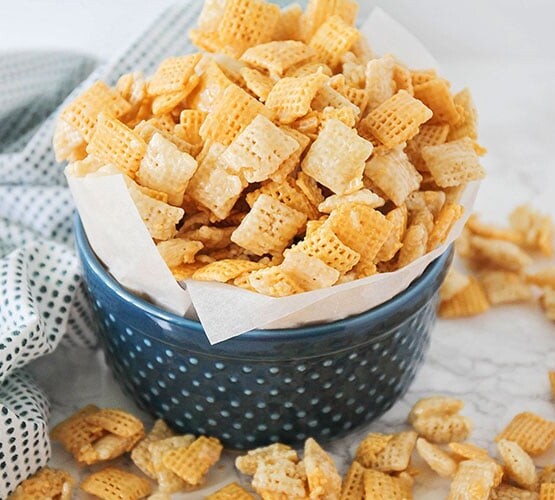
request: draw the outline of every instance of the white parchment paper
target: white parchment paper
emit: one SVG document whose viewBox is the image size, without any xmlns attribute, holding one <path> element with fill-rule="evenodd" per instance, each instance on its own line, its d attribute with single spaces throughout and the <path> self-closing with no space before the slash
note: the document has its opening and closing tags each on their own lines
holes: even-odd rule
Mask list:
<svg viewBox="0 0 555 500">
<path fill-rule="evenodd" d="M 226 284 L 188 280 L 184 283 L 186 291 L 177 284 L 159 254 L 128 193 L 121 175 L 74 178 L 68 175 L 68 181 L 91 246 L 115 278 L 124 286 L 135 292 L 148 296 L 152 302 L 174 313 L 200 319 L 211 345 L 223 341 L 253 329 L 283 328 L 294 327 L 312 323 L 333 321 L 368 310 L 388 300 L 409 286 L 460 234 L 472 210 L 479 186 L 479 182 L 469 183 L 460 201 L 465 210 L 463 217 L 455 224 L 446 242 L 438 248 L 398 271 L 380 274 L 329 288 L 281 298 L 273 298 L 251 292 Z M 419 69 L 438 68 L 437 62 L 416 38 L 380 8 L 376 8 L 360 29 L 367 38 L 374 52 L 379 55 L 390 53 L 410 67 Z"/>
</svg>

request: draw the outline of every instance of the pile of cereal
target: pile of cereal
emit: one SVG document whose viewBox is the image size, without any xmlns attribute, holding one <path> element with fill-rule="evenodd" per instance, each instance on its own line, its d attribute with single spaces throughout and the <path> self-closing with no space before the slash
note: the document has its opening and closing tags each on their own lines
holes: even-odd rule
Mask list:
<svg viewBox="0 0 555 500">
<path fill-rule="evenodd" d="M 99 80 L 67 106 L 60 115 L 53 143 L 58 159 L 71 161 L 67 173 L 74 176 L 124 174 L 130 195 L 161 254 L 177 280 L 192 279 L 223 282 L 271 296 L 287 296 L 402 268 L 442 244 L 463 210 L 458 200 L 467 183 L 485 177 L 477 156 L 485 152 L 477 143 L 476 112 L 468 89 L 453 94 L 449 82 L 431 70 L 410 70 L 391 55 L 376 57 L 354 24 L 358 8 L 354 0 L 310 0 L 304 13 L 297 4 L 284 9 L 263 0 L 206 1 L 196 29 L 190 30 L 191 41 L 206 52 L 167 58 L 148 79 L 139 73 L 124 74 L 113 89 Z"/>
<path fill-rule="evenodd" d="M 440 291 L 441 301 L 439 313 L 442 317 L 453 318 L 477 315 L 486 311 L 492 306 L 510 303 L 528 303 L 535 297 L 534 287 L 540 291 L 539 299 L 548 319 L 555 322 L 555 268 L 553 264 L 530 271 L 531 267 L 541 257 L 545 258 L 553 256 L 554 224 L 550 217 L 535 210 L 524 204 L 516 208 L 509 216 L 509 226 L 505 227 L 481 222 L 475 213 L 470 217 L 461 236 L 458 240 L 456 246 L 458 254 L 466 264 L 471 274 L 461 272 L 454 268 L 450 270 Z"/>
<path fill-rule="evenodd" d="M 460 413 L 464 405 L 462 401 L 451 397 L 433 396 L 418 401 L 410 411 L 408 422 L 412 429 L 393 434 L 369 433 L 359 445 L 353 461 L 343 479 L 330 455 L 312 438 L 306 439 L 302 457 L 288 445 L 276 443 L 249 451 L 235 460 L 236 469 L 249 478 L 244 487 L 233 481 L 206 498 L 212 500 L 254 500 L 258 496 L 264 500 L 284 499 L 293 500 L 410 500 L 415 478 L 421 471 L 412 462 L 416 451 L 424 466 L 451 481 L 448 500 L 552 500 L 555 496 L 555 465 L 549 465 L 538 471 L 531 457 L 545 453 L 555 441 L 555 423 L 530 412 L 518 413 L 496 439 L 499 459 L 492 457 L 486 450 L 467 441 L 473 427 L 470 419 Z M 143 475 L 112 466 L 101 469 L 88 475 L 80 484 L 82 490 L 104 500 L 120 499 L 137 500 L 145 497 L 163 499 L 173 492 L 197 490 L 202 487 L 210 470 L 219 461 L 223 447 L 216 438 L 204 436 L 176 435 L 163 420 L 157 420 L 149 433 L 145 437 L 143 424 L 133 416 L 120 410 L 102 409 L 89 405 L 56 426 L 51 433 L 53 438 L 61 442 L 80 464 L 89 465 L 109 461 L 129 451 L 133 462 Z M 66 471 L 45 468 L 18 486 L 11 499 L 58 498 L 62 500 L 71 498 L 74 481 Z M 555 381 L 555 372 L 549 372 L 550 381 Z"/>
</svg>

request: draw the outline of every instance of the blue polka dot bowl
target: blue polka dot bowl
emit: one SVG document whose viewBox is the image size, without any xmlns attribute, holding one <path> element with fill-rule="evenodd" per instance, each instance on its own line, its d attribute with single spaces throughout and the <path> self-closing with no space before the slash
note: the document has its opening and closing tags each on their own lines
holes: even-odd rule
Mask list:
<svg viewBox="0 0 555 500">
<path fill-rule="evenodd" d="M 367 312 L 331 323 L 283 330 L 255 330 L 211 347 L 200 323 L 164 311 L 122 288 L 109 274 L 94 254 L 87 240 L 80 220 L 76 218 L 75 229 L 76 243 L 106 359 L 120 384 L 138 405 L 157 417 L 163 418 L 179 432 L 215 435 L 229 448 L 244 449 L 275 442 L 295 444 L 310 436 L 323 441 L 342 435 L 377 418 L 392 406 L 406 391 L 414 378 L 429 344 L 430 331 L 435 321 L 438 292 L 453 253 L 447 252 L 432 263 L 410 287 L 386 303 Z"/>
</svg>

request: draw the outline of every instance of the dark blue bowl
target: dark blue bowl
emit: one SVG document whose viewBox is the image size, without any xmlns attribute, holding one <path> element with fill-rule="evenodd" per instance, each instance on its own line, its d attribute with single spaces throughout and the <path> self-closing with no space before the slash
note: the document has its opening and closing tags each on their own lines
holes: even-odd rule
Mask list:
<svg viewBox="0 0 555 500">
<path fill-rule="evenodd" d="M 352 430 L 377 418 L 392 406 L 408 389 L 428 347 L 430 331 L 435 321 L 439 289 L 452 257 L 450 250 L 434 261 L 409 288 L 382 305 L 364 313 L 331 323 L 292 329 L 253 331 L 215 345 L 210 346 L 200 323 L 166 312 L 126 290 L 111 277 L 91 249 L 80 220 L 75 218 L 75 236 L 85 282 L 97 320 L 98 332 L 108 363 L 120 384 L 138 405 L 157 417 L 163 418 L 179 432 L 215 435 L 229 448 L 244 449 L 279 441 L 292 444 L 299 443 L 309 436 L 324 441 Z"/>
</svg>

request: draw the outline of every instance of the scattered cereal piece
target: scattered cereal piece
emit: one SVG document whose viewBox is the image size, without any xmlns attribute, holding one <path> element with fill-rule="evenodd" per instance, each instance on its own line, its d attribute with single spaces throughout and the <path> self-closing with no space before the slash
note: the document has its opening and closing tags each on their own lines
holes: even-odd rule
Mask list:
<svg viewBox="0 0 555 500">
<path fill-rule="evenodd" d="M 306 484 L 297 464 L 287 459 L 282 459 L 274 462 L 261 462 L 258 466 L 254 474 L 252 481 L 252 486 L 263 499 L 275 499 L 279 498 L 295 500 L 300 500 L 307 497 Z"/>
<path fill-rule="evenodd" d="M 452 442 L 448 444 L 450 450 L 454 453 L 459 457 L 470 460 L 482 460 L 491 458 L 486 450 L 468 442 L 462 443 Z"/>
<path fill-rule="evenodd" d="M 120 499 L 133 500 L 138 500 L 145 497 L 151 493 L 151 485 L 149 481 L 136 475 L 114 467 L 109 467 L 89 475 L 80 485 L 81 489 L 87 493 L 94 495 L 104 500 L 116 500 Z"/>
<path fill-rule="evenodd" d="M 539 498 L 538 493 L 529 491 L 509 485 L 505 484 L 501 484 L 492 492 L 491 497 L 494 500 L 538 500 Z"/>
<path fill-rule="evenodd" d="M 516 415 L 509 424 L 495 439 L 498 443 L 502 439 L 516 442 L 524 451 L 533 456 L 538 455 L 546 451 L 551 445 L 555 437 L 555 423 L 544 419 L 533 413 L 529 412 L 525 412 Z"/>
<path fill-rule="evenodd" d="M 528 454 L 515 442 L 504 439 L 498 440 L 498 449 L 505 465 L 505 470 L 508 476 L 520 486 L 533 491 L 537 486 L 538 479 L 534 463 Z"/>
<path fill-rule="evenodd" d="M 454 295 L 449 299 L 442 302 L 439 309 L 439 315 L 444 318 L 454 318 L 472 316 L 480 314 L 491 308 L 489 302 L 483 288 L 476 278 L 470 277 L 470 283 L 465 287 Z"/>
<path fill-rule="evenodd" d="M 479 267 L 480 265 L 517 272 L 521 271 L 532 263 L 532 258 L 522 250 L 515 244 L 507 241 L 490 239 L 479 236 L 473 236 L 470 240 L 471 249 L 474 251 L 473 259 Z"/>
<path fill-rule="evenodd" d="M 431 442 L 441 444 L 456 441 L 463 441 L 468 438 L 473 426 L 471 421 L 466 417 L 459 415 L 436 415 L 432 416 L 416 418 L 412 423 L 415 430 L 422 436 Z"/>
<path fill-rule="evenodd" d="M 454 415 L 460 412 L 464 405 L 463 401 L 458 399 L 442 396 L 430 396 L 432 397 L 423 398 L 416 402 L 409 413 L 408 419 L 409 423 L 413 423 L 417 418 L 425 418 L 433 416 L 447 416 Z"/>
<path fill-rule="evenodd" d="M 205 497 L 208 500 L 254 500 L 253 495 L 243 489 L 240 485 L 235 482 L 233 482 L 220 489 L 214 493 Z"/>
<path fill-rule="evenodd" d="M 496 485 L 496 477 L 498 477 L 500 467 L 492 461 L 472 460 L 467 460 L 460 463 L 457 471 L 451 484 L 449 493 L 448 500 L 461 500 L 469 498 L 473 500 L 488 500 L 492 490 Z"/>
<path fill-rule="evenodd" d="M 453 267 L 451 267 L 448 272 L 442 285 L 440 289 L 440 297 L 441 301 L 448 301 L 454 296 L 461 291 L 470 284 L 470 278 L 458 271 Z"/>
<path fill-rule="evenodd" d="M 416 443 L 416 448 L 419 454 L 422 458 L 430 467 L 433 470 L 439 475 L 443 477 L 451 477 L 456 471 L 458 465 L 448 454 L 438 447 L 430 443 L 423 438 L 419 438 Z"/>
<path fill-rule="evenodd" d="M 483 271 L 480 275 L 480 280 L 483 286 L 489 301 L 493 305 L 506 303 L 527 301 L 531 299 L 532 295 L 531 289 L 524 281 L 521 275 L 517 273 L 508 271 L 494 271 Z"/>
<path fill-rule="evenodd" d="M 305 442 L 303 459 L 311 498 L 338 498 L 341 492 L 341 485 L 342 481 L 335 464 L 333 460 L 318 444 L 314 439 L 308 438 Z"/>
<path fill-rule="evenodd" d="M 21 483 L 19 485 L 10 497 L 10 500 L 23 500 L 46 499 L 71 500 L 72 493 L 74 485 L 74 481 L 71 475 L 66 471 L 45 467 Z"/>
<path fill-rule="evenodd" d="M 342 55 L 350 49 L 360 36 L 360 32 L 355 28 L 344 21 L 340 15 L 335 15 L 328 18 L 316 31 L 310 39 L 309 45 L 314 48 L 321 60 L 332 68 L 337 66 Z"/>
<path fill-rule="evenodd" d="M 153 467 L 151 454 L 148 448 L 150 443 L 170 437 L 174 435 L 173 431 L 168 427 L 164 420 L 158 418 L 155 422 L 150 432 L 135 446 L 131 452 L 131 458 L 134 464 L 146 475 L 154 479 L 157 477 Z"/>
<path fill-rule="evenodd" d="M 512 227 L 521 234 L 525 245 L 532 250 L 536 250 L 547 256 L 553 255 L 553 243 L 555 230 L 553 222 L 549 216 L 533 210 L 530 206 L 524 205 L 518 207 L 510 214 L 509 219 Z"/>
<path fill-rule="evenodd" d="M 353 461 L 347 473 L 342 485 L 340 500 L 358 500 L 364 497 L 365 492 L 364 477 L 365 468 L 357 461 Z"/>
<path fill-rule="evenodd" d="M 412 498 L 412 494 L 406 484 L 400 479 L 376 470 L 368 469 L 364 471 L 364 486 L 365 498 L 376 499 L 403 500 Z"/>
</svg>

